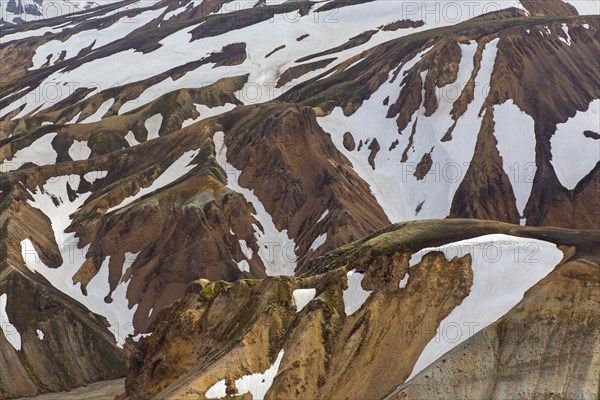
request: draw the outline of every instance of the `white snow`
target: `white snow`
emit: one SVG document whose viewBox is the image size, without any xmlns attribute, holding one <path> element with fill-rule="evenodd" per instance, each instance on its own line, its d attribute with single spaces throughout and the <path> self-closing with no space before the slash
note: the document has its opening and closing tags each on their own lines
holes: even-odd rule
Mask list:
<svg viewBox="0 0 600 400">
<path fill-rule="evenodd" d="M 159 113 L 147 119 L 144 125 L 148 133 L 147 140 L 151 140 L 159 138 L 159 131 L 163 120 L 163 116 Z"/>
<path fill-rule="evenodd" d="M 79 118 L 80 117 L 82 112 L 80 111 L 79 113 L 74 116 L 71 120 L 65 123 L 66 124 L 74 124 L 78 122 Z"/>
<path fill-rule="evenodd" d="M 0 165 L 0 172 L 4 173 L 16 170 L 26 163 L 32 163 L 40 166 L 54 164 L 56 161 L 58 155 L 52 146 L 52 142 L 57 135 L 57 133 L 48 133 L 36 140 L 27 147 L 15 152 L 12 159 L 3 161 Z"/>
<path fill-rule="evenodd" d="M 0 328 L 4 335 L 7 340 L 15 350 L 20 351 L 22 342 L 21 341 L 21 336 L 19 332 L 15 326 L 10 322 L 6 309 L 7 305 L 8 297 L 6 293 L 0 295 Z"/>
<path fill-rule="evenodd" d="M 45 336 L 43 331 L 39 330 L 41 329 L 36 329 L 36 333 L 39 340 L 43 340 Z"/>
<path fill-rule="evenodd" d="M 89 245 L 83 248 L 79 248 L 79 240 L 74 233 L 65 233 L 71 222 L 71 214 L 81 207 L 91 193 L 78 194 L 74 201 L 70 200 L 67 191 L 67 185 L 78 188 L 81 177 L 77 175 L 54 177 L 41 188 L 36 188 L 36 192 L 30 192 L 32 199 L 27 201 L 31 206 L 40 210 L 50 219 L 55 240 L 59 248 L 62 258 L 62 265 L 57 268 L 50 268 L 43 263 L 29 238 L 21 241 L 21 250 L 26 267 L 33 272 L 40 273 L 57 289 L 81 303 L 93 312 L 105 316 L 111 325 L 110 329 L 114 334 L 118 344 L 122 346 L 126 337 L 133 332 L 132 318 L 138 306 L 129 307 L 126 295 L 128 282 L 120 282 L 111 295 L 112 303 L 107 303 L 103 300 L 110 293 L 108 265 L 111 257 L 106 257 L 97 273 L 87 285 L 87 296 L 82 293 L 79 283 L 73 284 L 73 277 L 85 261 Z"/>
<path fill-rule="evenodd" d="M 403 289 L 404 288 L 405 288 L 408 282 L 409 278 L 409 273 L 406 273 L 402 279 L 399 284 L 399 288 Z"/>
<path fill-rule="evenodd" d="M 96 112 L 88 117 L 84 120 L 79 123 L 92 123 L 100 121 L 103 117 L 109 110 L 115 102 L 114 98 L 109 98 L 111 99 L 108 99 L 102 104 L 100 106 L 96 111 Z"/>
<path fill-rule="evenodd" d="M 328 215 L 329 213 L 329 209 L 328 209 L 322 214 L 317 222 L 317 224 L 324 220 Z"/>
<path fill-rule="evenodd" d="M 258 254 L 262 261 L 268 276 L 279 275 L 293 275 L 296 266 L 295 243 L 293 239 L 289 238 L 287 228 L 281 231 L 277 229 L 270 214 L 266 210 L 259 198 L 255 195 L 253 190 L 242 187 L 238 181 L 242 172 L 238 170 L 227 161 L 227 148 L 224 142 L 224 132 L 216 132 L 213 139 L 216 152 L 216 159 L 218 163 L 224 170 L 228 177 L 228 187 L 244 196 L 248 202 L 252 204 L 256 212 L 253 216 L 263 229 L 262 231 L 258 225 L 254 224 L 255 234 L 259 248 Z"/>
<path fill-rule="evenodd" d="M 178 180 L 197 166 L 191 163 L 198 154 L 199 150 L 190 150 L 181 155 L 179 159 L 172 163 L 159 177 L 154 180 L 150 186 L 140 189 L 139 192 L 124 199 L 119 205 L 112 207 L 105 212 L 109 213 L 127 206 L 146 195 L 154 192 Z"/>
<path fill-rule="evenodd" d="M 140 106 L 176 89 L 184 87 L 194 88 L 209 85 L 221 78 L 249 74 L 248 83 L 236 95 L 243 103 L 252 104 L 272 100 L 285 90 L 323 72 L 324 68 L 309 73 L 292 81 L 284 89 L 274 87 L 282 72 L 296 64 L 296 60 L 305 55 L 312 54 L 347 43 L 348 39 L 379 26 L 393 22 L 402 17 L 415 20 L 424 20 L 425 25 L 419 28 L 377 32 L 367 43 L 335 54 L 336 63 L 341 63 L 371 47 L 389 40 L 440 26 L 452 25 L 485 13 L 513 6 L 515 2 L 503 4 L 487 0 L 474 4 L 470 2 L 459 2 L 448 5 L 438 1 L 425 1 L 417 4 L 409 1 L 397 2 L 378 0 L 374 2 L 343 7 L 329 12 L 315 12 L 320 5 L 315 5 L 304 17 L 297 12 L 276 15 L 272 18 L 242 29 L 231 30 L 223 34 L 192 41 L 190 32 L 199 25 L 189 26 L 173 33 L 160 41 L 160 47 L 148 54 L 130 49 L 99 59 L 87 62 L 69 71 L 61 69 L 51 74 L 41 83 L 41 87 L 63 82 L 78 82 L 87 87 L 86 82 L 94 82 L 93 86 L 104 89 L 113 88 L 116 81 L 121 86 L 149 78 L 170 69 L 183 65 L 220 50 L 227 44 L 244 42 L 247 46 L 247 59 L 239 65 L 214 68 L 212 64 L 208 64 L 186 74 L 175 81 L 169 78 L 146 90 L 137 101 L 125 104 L 119 113 L 128 108 Z M 84 45 L 90 45 L 87 35 L 102 37 L 101 45 L 122 38 L 125 23 L 116 23 L 97 32 L 92 31 L 78 32 L 64 43 L 56 41 L 51 47 L 39 49 L 36 65 L 48 56 L 66 48 L 69 57 Z M 24 115 L 38 108 L 43 110 L 67 97 L 71 91 L 63 89 L 53 101 L 28 95 L 32 90 L 3 109 L 2 114 L 8 113 L 25 103 Z M 142 11 L 133 19 L 137 23 L 129 24 L 139 28 L 162 10 L 152 11 Z M 263 37 L 275 35 L 288 46 L 269 57 L 265 57 L 273 48 L 273 43 Z M 308 31 L 310 36 L 299 42 L 295 39 Z M 144 68 L 123 68 L 123 65 L 144 66 Z M 322 60 L 332 56 L 322 56 L 310 61 Z"/>
<path fill-rule="evenodd" d="M 136 335 L 135 336 L 131 335 L 132 340 L 136 342 L 136 343 L 139 342 L 140 339 L 151 336 L 153 334 L 151 333 L 140 333 Z"/>
<path fill-rule="evenodd" d="M 65 60 L 76 57 L 81 50 L 94 44 L 93 49 L 97 49 L 101 47 L 124 37 L 162 14 L 166 7 L 157 10 L 151 10 L 139 13 L 135 16 L 135 20 L 126 16 L 114 21 L 111 25 L 99 30 L 94 29 L 78 32 L 69 37 L 64 41 L 56 40 L 52 40 L 45 43 L 38 47 L 35 54 L 32 59 L 33 65 L 29 70 L 38 69 L 47 62 L 47 57 L 51 54 L 50 66 L 56 62 L 63 51 L 66 51 Z"/>
<path fill-rule="evenodd" d="M 91 150 L 88 146 L 88 142 L 86 140 L 82 141 L 75 140 L 68 150 L 69 155 L 72 160 L 76 161 L 83 160 L 87 160 L 91 154 Z"/>
<path fill-rule="evenodd" d="M 364 273 L 357 273 L 356 270 L 352 270 L 347 273 L 348 289 L 343 291 L 343 298 L 345 306 L 345 312 L 348 316 L 359 310 L 366 301 L 372 292 L 373 291 L 367 291 L 363 289 L 361 283 L 364 278 Z"/>
<path fill-rule="evenodd" d="M 182 122 L 182 128 L 184 128 L 202 120 L 210 118 L 224 113 L 233 109 L 237 106 L 231 103 L 226 104 L 221 106 L 211 107 L 213 108 L 200 104 L 195 104 L 195 106 L 200 115 L 198 118 L 194 119 L 190 118 Z"/>
<path fill-rule="evenodd" d="M 283 348 L 278 354 L 277 358 L 274 364 L 263 373 L 256 373 L 244 376 L 242 378 L 236 379 L 235 383 L 239 395 L 242 395 L 246 393 L 250 393 L 253 399 L 259 400 L 264 398 L 271 386 L 277 374 L 284 354 Z"/>
<path fill-rule="evenodd" d="M 569 46 L 571 46 L 572 42 L 571 41 L 571 37 L 569 33 L 569 29 L 566 23 L 563 23 L 561 27 L 564 33 L 565 33 L 566 39 L 565 39 L 561 37 L 558 38 Z"/>
<path fill-rule="evenodd" d="M 306 289 L 297 289 L 293 291 L 293 295 L 296 306 L 296 312 L 299 313 L 309 302 L 313 300 L 316 295 L 316 288 L 308 288 Z"/>
<path fill-rule="evenodd" d="M 140 144 L 141 143 L 137 141 L 132 131 L 129 131 L 127 135 L 124 138 L 131 147 L 135 146 Z"/>
<path fill-rule="evenodd" d="M 84 179 L 91 184 L 93 184 L 96 180 L 105 178 L 108 174 L 108 171 L 93 171 L 89 172 L 84 175 Z"/>
<path fill-rule="evenodd" d="M 433 251 L 442 251 L 448 260 L 468 254 L 472 255 L 473 284 L 469 294 L 438 326 L 436 334 L 426 346 L 419 357 L 409 378 L 413 377 L 437 359 L 470 337 L 499 319 L 521 301 L 526 291 L 550 273 L 562 259 L 563 253 L 552 243 L 534 239 L 523 238 L 500 234 L 492 234 L 457 242 L 434 248 L 426 248 L 412 255 L 410 262 L 411 267 L 420 263 L 424 255 Z"/>
<path fill-rule="evenodd" d="M 399 87 L 404 73 L 412 68 L 429 50 L 425 50 L 403 65 L 396 81 L 390 82 L 393 76 L 392 70 L 388 79 L 355 113 L 347 118 L 339 107 L 335 108 L 330 115 L 318 118 L 320 126 L 330 134 L 335 145 L 351 162 L 355 171 L 368 183 L 374 196 L 392 222 L 429 218 L 446 218 L 449 214 L 452 201 L 473 157 L 476 141 L 483 118 L 479 113 L 486 98 L 492 71 L 495 63 L 498 38 L 488 43 L 483 51 L 481 66 L 476 79 L 477 87 L 472 101 L 454 129 L 452 140 L 444 142 L 440 141 L 454 122 L 450 113 L 454 103 L 471 76 L 474 66 L 473 61 L 477 48 L 477 42 L 461 44 L 462 57 L 459 65 L 457 81 L 437 90 L 438 108 L 432 116 L 426 118 L 424 106 L 417 110 L 400 136 L 395 118 L 387 118 L 388 107 L 382 105 L 385 98 L 389 97 L 389 104 L 393 104 L 399 96 Z M 348 151 L 343 145 L 344 132 L 351 132 L 356 142 L 377 139 L 381 149 L 375 159 L 375 170 L 368 162 L 370 151 L 364 144 L 361 150 Z M 433 166 L 422 181 L 413 176 L 417 165 L 428 152 L 431 156 Z M 408 147 L 413 125 L 416 121 L 416 130 L 413 143 L 408 152 L 406 162 L 401 162 L 404 150 Z M 387 151 L 396 140 L 398 144 L 393 151 Z"/>
<path fill-rule="evenodd" d="M 245 240 L 241 239 L 239 240 L 240 248 L 242 252 L 248 260 L 251 260 L 253 256 L 253 250 L 247 246 L 247 244 Z"/>
<path fill-rule="evenodd" d="M 575 116 L 571 118 L 564 123 L 558 125 L 555 133 L 550 139 L 552 156 L 551 163 L 559 180 L 564 187 L 569 190 L 573 190 L 581 180 L 590 173 L 600 159 L 600 140 L 595 139 L 584 136 L 584 131 L 589 130 L 600 134 L 600 99 L 596 99 L 591 102 L 587 111 L 578 111 Z"/>
<path fill-rule="evenodd" d="M 205 396 L 208 399 L 218 399 L 226 397 L 227 393 L 226 394 L 227 385 L 226 387 L 226 382 L 223 378 L 223 380 L 219 381 L 212 386 L 206 391 Z"/>
<path fill-rule="evenodd" d="M 509 179 L 515 195 L 517 208 L 521 217 L 530 196 L 536 169 L 536 141 L 533 118 L 518 108 L 511 99 L 507 101 L 500 105 L 495 105 L 493 111 L 495 125 L 494 134 L 498 142 L 497 147 L 502 158 L 503 168 Z"/>
<path fill-rule="evenodd" d="M 325 242 L 327 238 L 327 233 L 323 233 L 316 238 L 311 245 L 309 250 L 312 251 L 314 251 L 321 247 Z"/>
<path fill-rule="evenodd" d="M 247 260 L 241 260 L 241 261 L 237 263 L 238 267 L 239 268 L 241 272 L 250 272 L 250 268 L 249 264 Z"/>
<path fill-rule="evenodd" d="M 565 2 L 570 4 L 575 7 L 579 15 L 596 15 L 600 14 L 600 3 L 596 0 L 562 0 Z"/>
</svg>

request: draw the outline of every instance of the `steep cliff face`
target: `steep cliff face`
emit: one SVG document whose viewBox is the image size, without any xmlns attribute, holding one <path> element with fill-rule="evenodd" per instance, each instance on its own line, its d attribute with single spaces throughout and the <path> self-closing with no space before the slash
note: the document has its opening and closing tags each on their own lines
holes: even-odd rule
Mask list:
<svg viewBox="0 0 600 400">
<path fill-rule="evenodd" d="M 559 398 L 597 396 L 598 353 L 583 350 L 598 347 L 598 232 L 524 228 L 506 224 L 460 220 L 402 223 L 313 261 L 313 272 L 301 278 L 282 277 L 240 281 L 235 283 L 200 281 L 191 284 L 184 298 L 160 313 L 152 335 L 141 340 L 131 360 L 132 367 L 126 382 L 128 399 L 218 398 L 249 393 L 256 398 L 386 398 L 436 398 L 454 395 L 461 398 L 527 398 L 553 395 Z M 560 358 L 573 369 L 556 364 Z M 527 364 L 527 374 L 515 373 Z M 543 372 L 560 369 L 559 376 Z"/>
</svg>

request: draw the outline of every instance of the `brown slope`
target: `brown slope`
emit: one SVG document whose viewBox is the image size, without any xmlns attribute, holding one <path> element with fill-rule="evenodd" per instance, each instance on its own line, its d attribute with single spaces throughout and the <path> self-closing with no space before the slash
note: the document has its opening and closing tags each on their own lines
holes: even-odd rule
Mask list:
<svg viewBox="0 0 600 400">
<path fill-rule="evenodd" d="M 449 261 L 439 253 L 430 253 L 419 266 L 410 268 L 410 280 L 407 288 L 399 289 L 398 283 L 407 270 L 410 255 L 421 248 L 492 233 L 502 233 L 547 240 L 564 245 L 565 263 L 528 292 L 522 302 L 496 324 L 500 326 L 517 314 L 522 326 L 539 336 L 551 338 L 553 344 L 543 348 L 549 361 L 561 357 L 564 347 L 558 344 L 565 336 L 554 334 L 558 328 L 569 334 L 569 343 L 579 343 L 571 365 L 577 364 L 579 376 L 593 376 L 597 368 L 595 356 L 581 351 L 593 338 L 594 327 L 581 324 L 598 319 L 595 276 L 598 268 L 597 262 L 599 233 L 546 228 L 528 228 L 495 222 L 464 220 L 438 220 L 399 224 L 315 260 L 315 273 L 301 278 L 270 278 L 258 281 L 250 280 L 233 283 L 200 281 L 191 285 L 185 297 L 161 313 L 152 336 L 141 341 L 132 359 L 132 369 L 127 379 L 127 398 L 188 399 L 202 398 L 207 389 L 223 378 L 234 395 L 234 381 L 244 375 L 269 368 L 282 348 L 285 352 L 276 377 L 266 398 L 383 398 L 408 377 L 419 354 L 435 333 L 437 324 L 468 294 L 471 284 L 471 258 L 467 256 Z M 373 291 L 364 306 L 354 314 L 346 317 L 341 292 L 346 286 L 346 272 L 353 269 L 366 273 L 362 288 Z M 298 288 L 316 288 L 316 298 L 297 314 L 292 292 Z M 476 369 L 480 346 L 465 356 L 463 346 L 452 352 L 461 355 L 462 370 Z M 508 374 L 515 386 L 532 393 L 538 393 L 535 380 Z M 439 378 L 445 385 L 459 385 L 449 396 L 469 392 L 470 380 L 448 381 L 447 373 Z M 423 372 L 417 377 L 435 398 L 448 398 L 434 385 L 427 385 Z M 559 323 L 563 317 L 566 322 L 572 315 L 577 327 Z M 507 345 L 505 358 L 510 364 L 512 349 Z M 507 325 L 501 338 L 514 333 Z M 578 377 L 569 378 L 575 390 Z M 475 390 L 470 398 L 484 398 Z M 585 306 L 578 308 L 579 301 L 586 301 Z M 421 390 L 413 398 L 427 393 Z M 516 339 L 512 343 L 524 343 Z"/>
</svg>

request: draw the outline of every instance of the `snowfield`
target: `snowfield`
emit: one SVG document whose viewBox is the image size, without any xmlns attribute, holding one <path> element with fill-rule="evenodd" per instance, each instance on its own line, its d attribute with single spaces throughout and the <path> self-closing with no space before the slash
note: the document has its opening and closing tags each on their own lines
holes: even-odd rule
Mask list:
<svg viewBox="0 0 600 400">
<path fill-rule="evenodd" d="M 492 234 L 452 243 L 434 248 L 425 248 L 412 255 L 410 262 L 411 269 L 417 266 L 425 255 L 434 251 L 442 251 L 448 260 L 470 254 L 472 258 L 473 282 L 470 293 L 438 326 L 436 334 L 425 347 L 414 366 L 408 381 L 440 357 L 503 316 L 522 300 L 525 292 L 549 274 L 563 258 L 563 254 L 554 243 L 500 234 Z"/>
<path fill-rule="evenodd" d="M 396 31 L 377 31 L 367 43 L 330 55 L 325 55 L 309 60 L 313 62 L 335 57 L 334 66 L 374 46 L 395 38 L 441 26 L 452 25 L 485 13 L 513 6 L 522 7 L 518 1 L 501 6 L 498 2 L 485 0 L 476 4 L 466 1 L 453 2 L 451 6 L 436 0 L 430 0 L 417 3 L 406 0 L 395 1 L 377 0 L 371 2 L 338 8 L 329 12 L 317 12 L 322 3 L 313 5 L 308 15 L 301 16 L 297 11 L 277 15 L 269 20 L 214 36 L 192 41 L 190 32 L 201 24 L 184 28 L 171 34 L 160 41 L 160 47 L 149 53 L 126 50 L 101 59 L 86 62 L 70 71 L 58 70 L 41 83 L 41 88 L 59 82 L 93 82 L 93 87 L 107 89 L 143 80 L 221 50 L 227 44 L 246 43 L 247 59 L 240 65 L 214 68 L 212 64 L 204 65 L 175 80 L 170 77 L 146 89 L 137 100 L 125 103 L 119 111 L 119 115 L 132 110 L 176 89 L 207 86 L 224 77 L 249 74 L 248 82 L 236 96 L 245 104 L 254 104 L 272 100 L 284 91 L 325 71 L 325 67 L 302 76 L 286 84 L 284 88 L 276 88 L 280 74 L 296 64 L 297 59 L 348 43 L 349 39 L 370 30 L 402 19 L 423 20 L 425 25 L 418 28 L 400 29 Z M 165 11 L 161 9 L 142 11 L 136 16 L 135 23 L 120 20 L 100 30 L 79 32 L 63 42 L 57 40 L 48 42 L 38 48 L 33 60 L 34 68 L 39 68 L 51 54 L 53 61 L 57 53 L 66 50 L 67 58 L 93 43 L 92 38 L 103 37 L 92 48 L 98 49 L 123 37 L 136 28 L 140 28 Z M 37 96 L 23 96 L 0 112 L 0 117 L 26 104 L 19 117 L 45 109 L 68 96 L 69 91 L 64 90 L 50 103 Z M 222 7 L 220 14 L 243 12 L 243 2 Z M 265 35 L 276 38 L 286 47 L 267 58 L 264 57 L 278 46 L 277 40 L 263 40 Z M 145 68 L 122 68 L 123 65 L 142 66 Z M 295 39 L 307 34 L 306 38 L 300 41 Z M 284 2 L 267 2 L 270 6 Z"/>
<path fill-rule="evenodd" d="M 455 194 L 473 157 L 477 138 L 483 118 L 479 112 L 486 98 L 484 91 L 475 90 L 475 97 L 462 117 L 458 121 L 451 141 L 441 141 L 453 122 L 450 112 L 458 94 L 452 94 L 454 83 L 440 90 L 439 107 L 433 115 L 426 117 L 424 105 L 415 113 L 405 129 L 399 135 L 396 118 L 387 118 L 388 106 L 383 105 L 384 99 L 389 98 L 389 104 L 393 104 L 400 94 L 398 81 L 392 82 L 393 70 L 387 81 L 351 116 L 345 116 L 341 108 L 335 108 L 330 115 L 318 118 L 320 126 L 330 134 L 335 145 L 351 162 L 355 170 L 370 186 L 373 194 L 392 222 L 409 220 L 447 217 Z M 488 85 L 495 62 L 498 38 L 486 44 L 477 78 L 480 85 Z M 462 56 L 458 72 L 457 84 L 462 87 L 468 80 L 474 69 L 473 59 L 477 48 L 477 43 L 461 44 Z M 432 169 L 423 180 L 415 176 L 416 167 L 427 153 L 432 158 Z M 344 132 L 350 132 L 356 142 L 362 141 L 364 145 L 360 150 L 348 151 L 343 144 Z M 374 161 L 374 169 L 369 163 L 368 143 L 376 138 L 381 148 Z M 401 77 L 415 65 L 429 51 L 425 50 L 403 65 L 398 76 Z M 409 147 L 412 128 L 416 122 L 416 129 L 413 142 Z M 407 161 L 402 161 L 403 152 L 408 148 Z M 392 149 L 393 145 L 397 140 L 397 145 Z"/>
</svg>

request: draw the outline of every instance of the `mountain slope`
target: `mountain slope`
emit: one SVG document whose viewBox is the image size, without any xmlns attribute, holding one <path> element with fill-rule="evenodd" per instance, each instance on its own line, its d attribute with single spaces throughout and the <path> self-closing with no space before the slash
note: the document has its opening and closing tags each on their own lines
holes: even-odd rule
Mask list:
<svg viewBox="0 0 600 400">
<path fill-rule="evenodd" d="M 181 0 L 116 3 L 56 18 L 3 27 L 0 39 L 0 91 L 0 185 L 1 259 L 10 271 L 60 293 L 66 308 L 82 306 L 104 319 L 118 346 L 127 349 L 148 332 L 162 309 L 184 296 L 190 282 L 265 278 L 272 275 L 301 275 L 314 272 L 314 259 L 398 221 L 434 218 L 478 218 L 527 225 L 586 229 L 600 226 L 598 115 L 600 111 L 597 60 L 589 55 L 600 53 L 599 15 L 577 15 L 593 9 L 596 3 L 526 0 L 501 8 L 496 2 L 456 3 L 461 13 L 453 18 L 447 5 L 436 2 L 437 14 L 411 2 L 355 1 L 267 3 Z M 266 369 L 278 358 L 273 354 L 259 364 Z M 11 391 L 12 395 L 32 394 L 31 384 L 22 393 Z M 430 318 L 441 318 L 445 310 L 436 310 Z M 19 368 L 20 361 L 12 357 L 10 367 Z M 94 355 L 90 364 L 105 363 Z M 82 379 L 62 386 L 78 386 Z M 46 385 L 40 391 L 62 387 Z"/>
<path fill-rule="evenodd" d="M 314 272 L 299 278 L 276 277 L 259 281 L 245 280 L 234 283 L 199 281 L 191 284 L 185 297 L 160 313 L 153 335 L 142 340 L 132 358 L 132 368 L 126 383 L 128 398 L 221 398 L 225 393 L 243 395 L 246 380 L 271 377 L 249 388 L 254 397 L 266 393 L 265 398 L 382 398 L 393 392 L 393 398 L 437 398 L 453 393 L 462 398 L 544 397 L 550 394 L 569 397 L 568 393 L 597 396 L 597 351 L 583 352 L 582 348 L 597 349 L 599 315 L 597 311 L 598 231 L 573 231 L 548 228 L 525 228 L 501 223 L 467 220 L 409 222 L 397 225 L 313 261 Z M 541 374 L 550 361 L 569 353 L 564 362 L 580 371 L 557 382 L 554 376 Z M 534 339 L 523 343 L 521 333 L 510 329 L 518 324 L 541 340 L 564 341 L 563 345 L 536 346 Z M 529 374 L 510 375 L 510 369 L 526 364 Z M 455 388 L 447 390 L 428 381 L 430 376 Z M 518 361 L 510 362 L 515 347 L 523 352 Z M 493 392 L 494 382 L 511 381 Z M 484 372 L 485 367 L 500 374 Z M 409 379 L 401 389 L 394 388 Z M 482 362 L 474 362 L 479 353 Z"/>
</svg>

